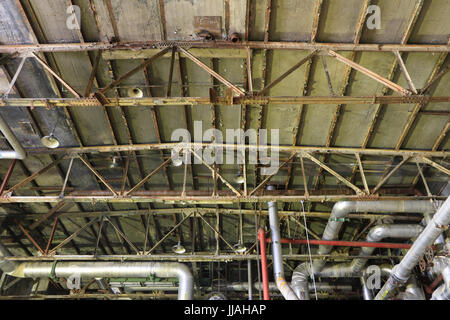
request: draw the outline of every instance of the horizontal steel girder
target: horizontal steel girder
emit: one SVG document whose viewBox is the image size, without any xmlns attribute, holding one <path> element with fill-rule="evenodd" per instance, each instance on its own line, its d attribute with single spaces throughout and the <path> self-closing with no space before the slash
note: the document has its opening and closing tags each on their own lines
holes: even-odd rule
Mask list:
<svg viewBox="0 0 450 320">
<path fill-rule="evenodd" d="M 220 254 L 218 255 L 210 253 L 198 253 L 194 254 L 186 254 L 182 255 L 174 254 L 131 255 L 98 255 L 94 257 L 93 255 L 58 255 L 50 256 L 16 257 L 11 257 L 1 258 L 0 260 L 17 261 L 100 261 L 170 261 L 191 262 L 214 261 L 254 260 L 259 259 L 259 256 L 254 254 Z M 308 260 L 311 258 L 327 258 L 331 260 L 339 260 L 346 259 L 351 260 L 356 258 L 359 256 L 351 256 L 343 254 L 327 254 L 323 255 L 315 254 L 310 255 L 304 254 L 283 254 L 283 260 Z M 403 257 L 401 256 L 380 256 L 366 256 L 367 259 L 398 259 Z M 267 259 L 272 261 L 272 256 L 268 254 Z"/>
<path fill-rule="evenodd" d="M 376 156 L 399 156 L 415 158 L 416 157 L 430 157 L 445 158 L 450 156 L 450 151 L 412 150 L 399 149 L 401 150 L 389 149 L 361 148 L 329 147 L 290 146 L 280 145 L 281 146 L 272 145 L 259 145 L 248 144 L 244 145 L 238 144 L 228 144 L 196 143 L 177 143 L 136 144 L 130 145 L 107 145 L 83 147 L 49 149 L 45 148 L 26 148 L 27 155 L 54 154 L 83 154 L 88 153 L 111 152 L 143 151 L 158 150 L 170 150 L 175 148 L 179 149 L 202 148 L 206 147 L 226 150 L 227 149 L 253 150 L 257 149 L 258 151 L 277 150 L 280 152 L 297 153 L 300 155 L 305 152 L 310 153 L 337 154 L 349 154 L 353 155 L 357 153 L 361 155 Z"/>
<path fill-rule="evenodd" d="M 43 107 L 47 108 L 58 107 L 110 107 L 125 106 L 130 107 L 192 105 L 208 105 L 212 103 L 219 105 L 229 105 L 229 98 L 225 97 L 218 97 L 213 101 L 208 97 L 156 97 L 132 98 L 124 97 L 116 99 L 107 99 L 103 106 L 96 98 L 11 98 L 0 100 L 0 107 Z M 269 105 L 274 104 L 276 105 L 309 104 L 411 104 L 435 102 L 440 103 L 450 102 L 450 96 L 432 96 L 411 95 L 409 96 L 308 96 L 249 96 L 233 97 L 233 105 Z"/>
<path fill-rule="evenodd" d="M 64 202 L 91 203 L 101 202 L 116 203 L 137 203 L 144 202 L 172 204 L 180 204 L 184 202 L 188 204 L 228 204 L 245 202 L 250 203 L 274 201 L 291 202 L 296 202 L 303 200 L 313 202 L 325 202 L 323 201 L 334 202 L 348 200 L 370 201 L 389 200 L 428 200 L 430 199 L 445 200 L 447 197 L 439 196 L 375 196 L 328 195 L 324 196 L 253 196 L 249 197 L 223 196 L 195 196 L 191 197 L 171 196 L 129 196 L 125 197 L 119 196 L 68 196 L 64 197 Z M 0 198 L 0 203 L 58 203 L 62 199 L 58 196 L 5 196 Z"/>
<path fill-rule="evenodd" d="M 163 42 L 159 41 L 121 42 L 116 43 L 96 42 L 72 43 L 44 44 L 0 45 L 0 53 L 12 54 L 17 52 L 23 54 L 28 54 L 31 52 L 67 52 L 84 51 L 107 50 L 135 50 L 161 48 L 176 46 L 180 47 L 195 48 L 233 49 L 243 49 L 247 47 L 251 49 L 267 49 L 271 50 L 278 49 L 301 50 L 323 50 L 352 51 L 391 52 L 395 51 L 406 52 L 450 52 L 450 45 L 446 44 L 365 44 L 343 43 L 278 42 L 272 41 L 267 42 L 261 41 L 242 41 L 239 43 L 234 43 L 230 41 L 217 40 L 215 41 L 167 41 Z"/>
</svg>

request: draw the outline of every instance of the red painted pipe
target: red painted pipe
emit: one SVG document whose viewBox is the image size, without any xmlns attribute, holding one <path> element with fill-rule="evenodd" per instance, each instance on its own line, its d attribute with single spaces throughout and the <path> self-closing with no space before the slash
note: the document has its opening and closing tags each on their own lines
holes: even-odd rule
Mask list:
<svg viewBox="0 0 450 320">
<path fill-rule="evenodd" d="M 426 291 L 428 294 L 432 294 L 437 286 L 438 286 L 443 279 L 443 275 L 441 274 L 439 277 L 434 280 L 432 284 L 428 287 L 426 287 Z"/>
<path fill-rule="evenodd" d="M 4 190 L 9 179 L 13 171 L 14 167 L 16 163 L 16 159 L 13 159 L 2 183 L 0 187 L 0 197 L 3 194 Z"/>
<path fill-rule="evenodd" d="M 340 241 L 318 240 L 309 240 L 309 244 L 316 245 L 342 246 L 357 247 L 367 247 L 382 248 L 403 249 L 407 249 L 411 248 L 412 244 L 388 243 L 370 242 L 348 241 Z M 280 243 L 299 244 L 307 244 L 308 241 L 304 239 L 290 239 L 282 238 Z M 265 242 L 271 242 L 271 238 L 267 238 Z"/>
<path fill-rule="evenodd" d="M 269 282 L 267 266 L 266 249 L 266 241 L 265 234 L 263 229 L 259 229 L 258 232 L 258 238 L 260 241 L 260 245 L 261 265 L 261 269 L 263 284 L 263 300 L 270 300 L 269 289 Z"/>
</svg>

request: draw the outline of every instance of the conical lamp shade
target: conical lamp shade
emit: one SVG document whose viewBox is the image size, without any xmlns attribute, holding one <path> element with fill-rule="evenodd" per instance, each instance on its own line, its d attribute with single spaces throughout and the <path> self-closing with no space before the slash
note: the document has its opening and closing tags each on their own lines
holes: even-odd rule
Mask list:
<svg viewBox="0 0 450 320">
<path fill-rule="evenodd" d="M 57 138 L 53 136 L 53 134 L 50 135 L 46 136 L 45 136 L 41 138 L 41 142 L 45 147 L 54 149 L 55 148 L 59 147 L 60 144 Z"/>
<path fill-rule="evenodd" d="M 242 253 L 246 252 L 247 248 L 242 244 L 241 243 L 237 243 L 237 244 L 233 246 L 235 251 L 239 253 Z"/>
<path fill-rule="evenodd" d="M 180 241 L 178 244 L 172 247 L 173 252 L 177 253 L 178 254 L 182 254 L 186 252 L 186 251 L 185 247 L 180 244 Z"/>
<path fill-rule="evenodd" d="M 141 89 L 137 88 L 129 88 L 127 92 L 129 97 L 134 98 L 142 98 L 143 96 L 143 91 Z"/>
</svg>

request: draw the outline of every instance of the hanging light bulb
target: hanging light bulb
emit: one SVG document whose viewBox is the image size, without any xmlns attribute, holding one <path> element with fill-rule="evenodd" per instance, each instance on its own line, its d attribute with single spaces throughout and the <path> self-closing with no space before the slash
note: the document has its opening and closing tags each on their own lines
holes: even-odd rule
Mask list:
<svg viewBox="0 0 450 320">
<path fill-rule="evenodd" d="M 143 91 L 141 89 L 134 87 L 133 88 L 129 88 L 127 92 L 128 96 L 132 98 L 142 98 L 143 96 Z"/>
<path fill-rule="evenodd" d="M 177 244 L 172 247 L 173 252 L 177 254 L 182 254 L 186 252 L 185 246 L 181 245 L 180 240 Z"/>
<path fill-rule="evenodd" d="M 120 158 L 118 156 L 114 156 L 112 159 L 112 163 L 110 164 L 110 168 L 113 168 L 111 169 L 119 167 L 119 162 Z"/>
<path fill-rule="evenodd" d="M 46 147 L 51 149 L 58 148 L 60 144 L 59 140 L 51 133 L 50 135 L 42 137 L 41 139 L 41 143 Z"/>
<path fill-rule="evenodd" d="M 244 245 L 243 242 L 243 232 L 242 234 L 243 224 L 241 207 L 240 205 L 239 218 L 239 238 L 238 243 L 233 246 L 233 249 L 238 253 L 245 253 L 247 249 Z"/>
</svg>

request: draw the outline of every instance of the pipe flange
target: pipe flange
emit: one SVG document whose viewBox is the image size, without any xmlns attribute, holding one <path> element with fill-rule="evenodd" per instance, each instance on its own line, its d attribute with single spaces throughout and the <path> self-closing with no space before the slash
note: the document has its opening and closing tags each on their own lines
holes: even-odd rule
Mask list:
<svg viewBox="0 0 450 320">
<path fill-rule="evenodd" d="M 426 248 L 424 255 L 426 260 L 428 264 L 432 263 L 432 262 L 434 258 L 434 252 L 432 248 L 431 247 L 427 247 L 429 248 Z"/>
<path fill-rule="evenodd" d="M 427 267 L 427 263 L 423 258 L 421 259 L 420 259 L 419 263 L 418 263 L 420 271 L 423 272 L 425 272 Z"/>
</svg>

